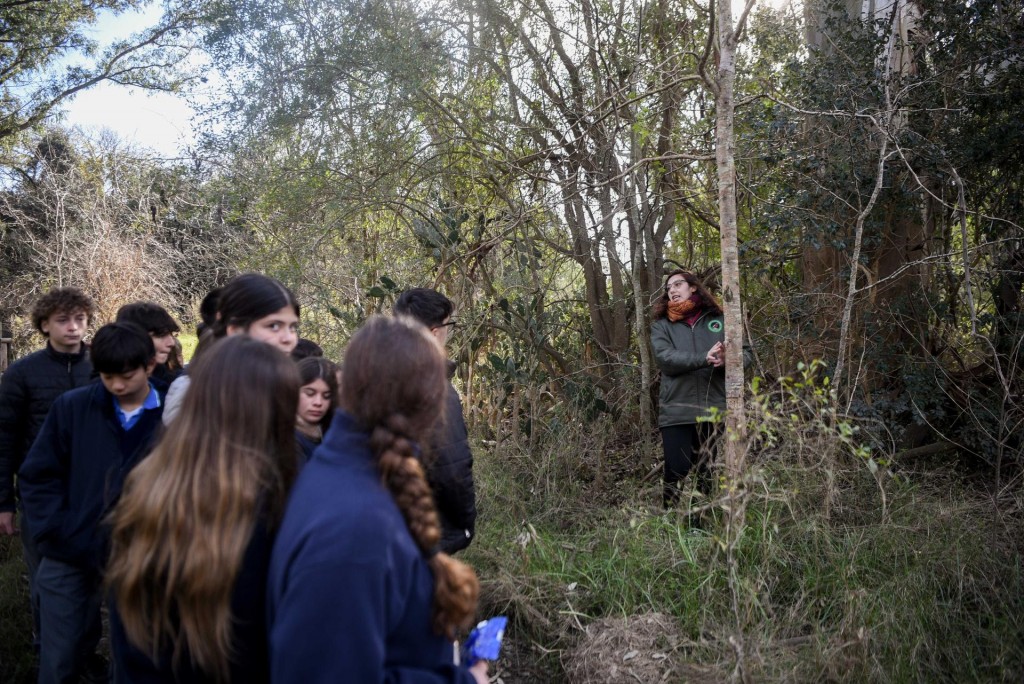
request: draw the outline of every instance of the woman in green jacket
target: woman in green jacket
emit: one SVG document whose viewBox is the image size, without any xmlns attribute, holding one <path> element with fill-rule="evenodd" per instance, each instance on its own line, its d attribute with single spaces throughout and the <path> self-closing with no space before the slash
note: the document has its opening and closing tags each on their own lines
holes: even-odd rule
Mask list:
<svg viewBox="0 0 1024 684">
<path fill-rule="evenodd" d="M 668 275 L 663 295 L 653 307 L 651 340 L 656 362 L 661 372 L 661 381 L 658 424 L 662 435 L 665 459 L 663 504 L 667 510 L 678 501 L 680 483 L 696 463 L 698 471 L 698 484 L 705 494 L 711 494 L 708 462 L 717 432 L 715 423 L 707 422 L 713 408 L 725 410 L 725 362 L 723 313 L 721 307 L 696 276 L 679 268 Z M 744 348 L 744 366 L 748 364 L 749 350 Z"/>
</svg>

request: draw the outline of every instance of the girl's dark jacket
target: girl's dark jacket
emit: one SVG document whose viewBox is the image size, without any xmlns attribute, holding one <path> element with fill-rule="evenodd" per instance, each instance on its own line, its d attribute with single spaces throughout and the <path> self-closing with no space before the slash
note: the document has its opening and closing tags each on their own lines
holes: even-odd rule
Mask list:
<svg viewBox="0 0 1024 684">
<path fill-rule="evenodd" d="M 692 326 L 683 321 L 671 322 L 667 317 L 656 320 L 652 325 L 651 341 L 656 363 L 661 372 L 658 425 L 662 427 L 697 423 L 699 419 L 710 416 L 712 407 L 724 410 L 726 405 L 725 388 L 725 366 L 714 368 L 707 361 L 707 352 L 719 341 L 724 342 L 724 321 L 721 315 L 704 312 Z M 743 367 L 749 366 L 752 360 L 752 353 L 748 345 L 743 345 Z"/>
<path fill-rule="evenodd" d="M 411 536 L 402 513 L 383 484 L 370 445 L 370 433 L 361 430 L 353 417 L 339 410 L 320 447 L 299 475 L 288 501 L 285 515 L 274 545 L 267 584 L 267 610 L 271 673 L 273 684 L 354 684 L 388 682 L 395 684 L 474 684 L 472 673 L 454 664 L 453 643 L 433 628 L 434 576 L 426 557 Z"/>
<path fill-rule="evenodd" d="M 230 603 L 232 652 L 229 661 L 229 683 L 234 684 L 266 684 L 269 680 L 269 664 L 266 616 L 266 590 L 268 570 L 274 538 L 266 517 L 262 515 L 257 521 L 233 585 Z M 174 661 L 173 646 L 164 643 L 155 661 L 129 641 L 115 603 L 110 610 L 110 640 L 112 654 L 121 684 L 218 684 L 218 678 L 213 674 L 199 669 L 192 661 L 189 650 L 185 648 L 178 661 Z"/>
</svg>

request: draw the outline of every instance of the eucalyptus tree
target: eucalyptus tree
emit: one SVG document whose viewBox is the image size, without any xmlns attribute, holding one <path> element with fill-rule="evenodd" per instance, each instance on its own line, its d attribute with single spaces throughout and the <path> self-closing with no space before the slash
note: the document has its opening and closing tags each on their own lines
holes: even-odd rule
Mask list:
<svg viewBox="0 0 1024 684">
<path fill-rule="evenodd" d="M 1013 143 L 1021 135 L 1010 101 L 1019 95 L 1022 3 L 900 2 L 861 4 L 834 3 L 820 25 L 821 47 L 812 49 L 807 60 L 793 60 L 786 69 L 789 91 L 758 125 L 767 144 L 760 150 L 777 162 L 756 185 L 769 191 L 756 219 L 766 229 L 753 243 L 783 245 L 781 252 L 798 253 L 804 305 L 792 308 L 788 324 L 813 324 L 815 335 L 804 338 L 804 353 L 842 361 L 842 395 L 853 411 L 878 420 L 893 439 L 910 448 L 932 440 L 991 455 L 1020 420 L 985 405 L 1017 407 L 1013 382 L 1019 325 L 1014 309 L 1021 300 L 1019 195 L 1020 167 Z M 996 397 L 981 399 L 988 389 L 999 388 Z"/>
</svg>

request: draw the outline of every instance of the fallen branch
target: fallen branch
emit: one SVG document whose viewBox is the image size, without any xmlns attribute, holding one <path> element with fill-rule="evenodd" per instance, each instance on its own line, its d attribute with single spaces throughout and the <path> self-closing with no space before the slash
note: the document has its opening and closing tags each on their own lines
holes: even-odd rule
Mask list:
<svg viewBox="0 0 1024 684">
<path fill-rule="evenodd" d="M 931 444 L 906 450 L 898 453 L 894 455 L 894 459 L 914 458 L 924 456 L 936 454 L 954 450 L 958 448 L 955 444 L 944 441 Z"/>
</svg>

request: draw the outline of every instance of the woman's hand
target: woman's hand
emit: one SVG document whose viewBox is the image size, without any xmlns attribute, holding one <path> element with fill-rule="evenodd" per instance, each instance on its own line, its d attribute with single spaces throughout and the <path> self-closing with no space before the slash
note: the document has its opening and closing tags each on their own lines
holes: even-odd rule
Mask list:
<svg viewBox="0 0 1024 684">
<path fill-rule="evenodd" d="M 478 684 L 489 684 L 488 669 L 487 661 L 480 660 L 468 669 L 473 676 Z"/>
<path fill-rule="evenodd" d="M 716 368 L 723 366 L 725 362 L 724 355 L 724 346 L 722 342 L 717 342 L 708 352 L 706 358 L 708 364 Z"/>
</svg>

